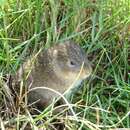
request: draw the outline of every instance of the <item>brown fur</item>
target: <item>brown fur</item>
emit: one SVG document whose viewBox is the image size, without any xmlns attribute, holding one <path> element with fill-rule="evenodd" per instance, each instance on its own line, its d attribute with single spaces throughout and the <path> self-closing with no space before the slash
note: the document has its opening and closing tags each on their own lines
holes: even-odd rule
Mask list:
<svg viewBox="0 0 130 130">
<path fill-rule="evenodd" d="M 31 75 L 32 79 L 32 85 L 30 89 L 38 87 L 45 87 L 53 89 L 56 91 L 60 92 L 62 95 L 75 81 L 77 76 L 80 73 L 80 75 L 78 80 L 79 82 L 83 80 L 91 74 L 92 70 L 91 66 L 84 51 L 80 48 L 80 46 L 75 43 L 71 41 L 67 41 L 64 43 L 57 44 L 50 48 L 40 53 L 36 59 L 34 66 L 30 75 Z M 55 97 L 57 97 L 59 96 L 55 93 L 51 91 L 43 89 L 36 89 L 38 90 L 31 91 L 28 96 L 29 100 L 29 103 L 31 103 L 37 100 L 41 100 L 39 102 L 39 105 L 44 107 L 50 104 Z M 84 62 L 83 70 L 80 72 L 83 62 Z M 76 83 L 75 85 L 74 83 L 73 87 L 77 87 Z"/>
</svg>

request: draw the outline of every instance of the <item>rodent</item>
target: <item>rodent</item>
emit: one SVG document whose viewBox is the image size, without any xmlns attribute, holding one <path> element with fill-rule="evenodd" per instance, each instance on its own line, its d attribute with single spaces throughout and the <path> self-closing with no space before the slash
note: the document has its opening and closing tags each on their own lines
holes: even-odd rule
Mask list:
<svg viewBox="0 0 130 130">
<path fill-rule="evenodd" d="M 92 71 L 92 68 L 90 62 L 87 57 L 87 56 L 82 48 L 77 44 L 72 41 L 66 41 L 63 43 L 55 44 L 55 45 L 41 52 L 40 53 L 37 57 L 34 63 L 34 67 L 32 67 L 32 70 L 30 74 L 32 78 L 32 83 L 30 89 L 32 88 L 41 87 L 47 87 L 55 90 L 61 93 L 62 94 L 75 82 L 76 78 L 80 72 L 78 79 L 72 88 L 78 87 L 81 82 L 88 77 L 89 77 Z M 58 97 L 58 95 L 48 90 L 42 89 L 37 89 L 33 91 L 30 91 L 28 95 L 28 99 L 29 103 L 32 103 L 38 100 L 37 105 L 44 108 L 50 104 L 54 98 Z M 82 64 L 83 65 L 82 72 L 81 70 Z"/>
</svg>

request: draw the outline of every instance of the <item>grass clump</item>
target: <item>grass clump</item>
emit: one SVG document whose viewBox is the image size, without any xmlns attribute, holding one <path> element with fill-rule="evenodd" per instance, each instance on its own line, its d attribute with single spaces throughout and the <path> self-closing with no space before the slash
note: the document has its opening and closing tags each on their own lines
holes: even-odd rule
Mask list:
<svg viewBox="0 0 130 130">
<path fill-rule="evenodd" d="M 112 127 L 114 128 L 118 127 L 127 128 L 130 126 L 130 83 L 130 41 L 129 37 L 130 33 L 130 0 L 118 0 L 118 2 L 114 0 L 71 0 L 30 0 L 26 1 L 26 0 L 19 1 L 13 0 L 1 0 L 0 3 L 0 112 L 0 120 L 1 124 L 0 128 L 4 130 L 6 126 L 14 127 L 18 129 L 25 128 L 27 124 L 31 125 L 33 129 L 37 129 L 42 126 L 45 129 L 56 129 L 54 124 L 64 124 L 64 127 L 69 130 L 73 129 L 86 130 L 90 129 L 93 130 L 108 129 Z M 77 120 L 72 116 L 61 113 L 58 115 L 53 115 L 52 112 L 55 108 L 51 105 L 51 109 L 47 109 L 40 114 L 33 117 L 30 113 L 28 108 L 24 104 L 18 103 L 16 108 L 13 108 L 12 103 L 9 109 L 7 105 L 9 101 L 13 103 L 13 99 L 8 86 L 8 75 L 16 72 L 20 65 L 25 61 L 26 57 L 37 52 L 41 48 L 47 48 L 56 42 L 68 40 L 68 39 L 72 39 L 77 42 L 85 49 L 89 56 L 89 58 L 93 65 L 93 74 L 90 80 L 85 82 L 82 89 L 72 96 L 72 105 L 75 110 Z M 22 80 L 21 85 L 22 87 Z"/>
</svg>

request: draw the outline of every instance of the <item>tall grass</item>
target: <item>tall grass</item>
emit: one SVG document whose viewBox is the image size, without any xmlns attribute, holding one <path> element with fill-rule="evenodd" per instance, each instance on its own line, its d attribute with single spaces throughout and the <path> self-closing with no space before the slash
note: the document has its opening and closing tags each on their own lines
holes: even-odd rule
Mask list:
<svg viewBox="0 0 130 130">
<path fill-rule="evenodd" d="M 130 127 L 130 58 L 130 37 L 129 39 L 130 31 L 130 1 L 128 0 L 88 0 L 15 0 L 1 0 L 0 3 L 0 108 L 1 112 L 0 115 L 1 129 L 4 130 L 4 127 L 9 126 L 17 126 L 17 129 L 25 127 L 27 123 L 32 125 L 33 129 L 37 129 L 38 127 L 42 127 L 45 129 L 53 129 L 54 125 L 57 121 L 64 122 L 65 128 L 70 130 L 72 129 L 87 130 L 104 129 L 120 127 L 127 128 L 125 127 Z M 57 115 L 53 115 L 52 112 L 55 109 L 52 104 L 51 109 L 47 109 L 40 114 L 34 117 L 30 114 L 29 110 L 23 104 L 24 110 L 23 112 L 21 106 L 19 106 L 15 113 L 11 113 L 11 107 L 7 109 L 6 104 L 8 93 L 7 87 L 3 78 L 6 78 L 5 74 L 11 74 L 15 73 L 21 64 L 25 61 L 28 56 L 37 52 L 41 48 L 47 48 L 58 42 L 62 42 L 71 38 L 84 48 L 89 57 L 89 58 L 93 65 L 93 74 L 89 81 L 85 81 L 82 89 L 72 96 L 72 104 L 77 115 L 78 121 L 72 116 L 61 113 Z M 5 109 L 3 111 L 3 105 Z M 39 119 L 41 123 L 38 123 Z"/>
</svg>

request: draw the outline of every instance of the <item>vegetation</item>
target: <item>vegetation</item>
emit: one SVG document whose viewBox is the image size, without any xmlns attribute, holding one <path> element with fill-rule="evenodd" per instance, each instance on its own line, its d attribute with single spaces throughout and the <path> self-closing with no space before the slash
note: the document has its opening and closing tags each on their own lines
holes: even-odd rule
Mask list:
<svg viewBox="0 0 130 130">
<path fill-rule="evenodd" d="M 0 0 L 0 126 L 2 130 L 5 130 L 6 127 L 15 127 L 18 129 L 23 128 L 27 125 L 31 124 L 32 129 L 37 129 L 42 127 L 48 130 L 55 130 L 54 125 L 55 124 L 61 123 L 65 125 L 65 129 L 72 130 L 96 130 L 114 128 L 119 127 L 126 128 L 130 127 L 130 42 L 130 0 L 54 0 Z M 81 45 L 88 54 L 89 58 L 93 65 L 93 73 L 90 79 L 84 82 L 82 89 L 72 96 L 72 104 L 75 116 L 63 113 L 51 114 L 54 109 L 53 105 L 45 110 L 39 115 L 31 115 L 26 103 L 18 101 L 13 106 L 10 102 L 10 107 L 8 107 L 9 101 L 13 100 L 13 97 L 10 93 L 8 81 L 9 75 L 15 73 L 28 55 L 35 54 L 41 48 L 48 48 L 57 42 L 61 42 L 68 39 L 72 39 Z M 23 80 L 21 80 L 20 86 L 23 87 Z"/>
</svg>

